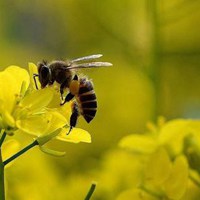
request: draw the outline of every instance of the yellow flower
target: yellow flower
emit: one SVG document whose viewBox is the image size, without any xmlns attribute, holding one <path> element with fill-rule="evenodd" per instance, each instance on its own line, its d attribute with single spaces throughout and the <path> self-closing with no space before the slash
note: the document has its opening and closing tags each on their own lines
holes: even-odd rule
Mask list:
<svg viewBox="0 0 200 200">
<path fill-rule="evenodd" d="M 0 73 L 0 129 L 4 129 L 8 135 L 12 135 L 18 133 L 27 133 L 33 135 L 41 146 L 53 138 L 65 141 L 77 143 L 78 142 L 91 142 L 90 136 L 88 132 L 81 129 L 74 129 L 69 135 L 63 134 L 65 130 L 67 134 L 68 120 L 71 113 L 70 103 L 67 104 L 61 107 L 59 103 L 59 94 L 57 90 L 53 87 L 47 87 L 43 89 L 37 90 L 35 88 L 32 76 L 32 72 L 33 74 L 37 68 L 32 62 L 29 64 L 30 74 L 25 70 L 17 66 L 10 66 Z M 79 134 L 76 134 L 77 130 L 79 130 Z"/>
<path fill-rule="evenodd" d="M 200 120 L 176 119 L 163 123 L 164 119 L 161 119 L 158 124 L 148 124 L 148 128 L 151 128 L 144 134 L 134 134 L 126 136 L 119 143 L 120 147 L 127 149 L 138 155 L 138 160 L 141 159 L 141 163 L 144 165 L 143 169 L 143 173 L 141 173 L 143 180 L 139 188 L 160 199 L 164 198 L 171 199 L 187 199 L 188 193 L 192 192 L 188 183 L 193 182 L 194 185 L 199 186 L 200 180 L 200 171 L 199 167 L 200 163 Z M 123 193 L 133 195 L 136 188 L 130 193 Z M 123 198 L 127 198 L 127 196 L 122 196 Z"/>
</svg>

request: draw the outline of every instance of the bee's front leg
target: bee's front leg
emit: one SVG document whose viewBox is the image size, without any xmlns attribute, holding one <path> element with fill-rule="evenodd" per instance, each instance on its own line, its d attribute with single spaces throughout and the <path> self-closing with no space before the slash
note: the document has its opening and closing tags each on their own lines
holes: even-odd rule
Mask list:
<svg viewBox="0 0 200 200">
<path fill-rule="evenodd" d="M 33 77 L 36 89 L 38 90 L 38 85 L 37 84 L 36 77 L 40 77 L 39 76 L 38 74 L 33 74 Z"/>
</svg>

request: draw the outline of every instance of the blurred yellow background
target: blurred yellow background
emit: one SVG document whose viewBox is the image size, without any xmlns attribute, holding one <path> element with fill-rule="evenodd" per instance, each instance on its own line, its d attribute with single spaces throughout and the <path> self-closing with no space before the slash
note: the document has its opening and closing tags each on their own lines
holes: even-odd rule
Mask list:
<svg viewBox="0 0 200 200">
<path fill-rule="evenodd" d="M 83 199 L 92 181 L 97 181 L 101 185 L 107 185 L 107 181 L 114 178 L 112 177 L 102 178 L 105 182 L 99 181 L 104 163 L 116 160 L 113 165 L 118 165 L 120 161 L 127 164 L 134 161 L 128 161 L 129 157 L 119 160 L 121 155 L 113 153 L 112 149 L 117 148 L 118 142 L 125 135 L 136 132 L 140 133 L 144 131 L 146 122 L 150 120 L 154 120 L 161 114 L 168 119 L 179 118 L 198 118 L 200 114 L 200 36 L 199 32 L 200 8 L 200 0 L 170 0 L 166 1 L 150 0 L 127 0 L 123 1 L 117 0 L 75 0 L 60 0 L 54 1 L 26 0 L 1 0 L 0 5 L 0 42 L 1 46 L 0 61 L 1 69 L 13 64 L 27 68 L 29 62 L 36 63 L 43 59 L 50 60 L 81 57 L 86 55 L 102 53 L 104 57 L 100 60 L 113 63 L 113 67 L 80 71 L 93 80 L 99 104 L 97 115 L 89 126 L 81 117 L 77 126 L 89 131 L 92 136 L 92 144 L 71 144 L 51 142 L 50 146 L 55 149 L 66 151 L 66 156 L 62 158 L 56 158 L 43 154 L 36 148 L 20 158 L 6 172 L 8 191 L 8 200 L 73 199 Z M 26 136 L 17 136 L 25 144 L 32 140 Z M 103 196 L 94 194 L 94 199 L 110 199 Z M 112 185 L 108 186 L 113 194 Z M 118 187 L 118 192 L 123 188 Z"/>
</svg>

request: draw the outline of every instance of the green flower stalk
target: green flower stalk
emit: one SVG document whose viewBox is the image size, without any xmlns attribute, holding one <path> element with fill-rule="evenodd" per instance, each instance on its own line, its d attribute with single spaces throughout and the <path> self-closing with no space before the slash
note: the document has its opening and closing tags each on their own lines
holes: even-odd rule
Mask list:
<svg viewBox="0 0 200 200">
<path fill-rule="evenodd" d="M 5 191 L 4 186 L 4 165 L 2 161 L 2 157 L 1 150 L 0 148 L 0 199 L 3 200 L 5 199 L 5 196 L 4 189 Z"/>
<path fill-rule="evenodd" d="M 40 90 L 36 90 L 32 76 L 37 69 L 37 66 L 30 62 L 29 67 L 30 75 L 26 70 L 16 66 L 10 66 L 0 73 L 0 129 L 1 131 L 0 136 L 0 199 L 5 200 L 4 183 L 4 166 L 6 165 L 15 159 L 35 146 L 39 146 L 43 152 L 56 156 L 63 156 L 66 152 L 60 152 L 46 148 L 45 144 L 51 140 L 55 139 L 66 142 L 74 142 L 72 143 L 85 142 L 90 143 L 91 139 L 90 135 L 87 131 L 76 128 L 68 135 L 65 134 L 69 131 L 68 120 L 71 112 L 70 103 L 60 107 L 60 97 L 59 92 L 55 85 Z M 8 151 L 12 152 L 12 150 L 15 146 L 13 143 L 6 140 L 9 144 L 6 149 L 2 148 L 4 145 L 4 140 L 9 138 L 5 136 L 14 136 L 17 134 L 27 134 L 32 135 L 34 140 L 30 144 L 11 156 L 10 155 L 5 158 L 2 154 Z"/>
<path fill-rule="evenodd" d="M 92 184 L 84 200 L 90 200 L 91 197 L 95 190 L 97 184 L 95 182 L 93 183 Z"/>
</svg>

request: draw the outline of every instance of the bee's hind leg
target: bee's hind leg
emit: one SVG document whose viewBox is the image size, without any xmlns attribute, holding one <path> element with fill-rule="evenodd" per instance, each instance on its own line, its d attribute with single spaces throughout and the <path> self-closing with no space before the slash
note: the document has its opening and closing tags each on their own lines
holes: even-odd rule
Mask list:
<svg viewBox="0 0 200 200">
<path fill-rule="evenodd" d="M 68 134 L 67 132 L 67 136 L 71 131 L 73 128 L 74 127 L 76 126 L 77 122 L 77 120 L 79 116 L 78 104 L 75 102 L 73 102 L 72 109 L 72 113 L 70 117 L 70 128 Z"/>
</svg>

